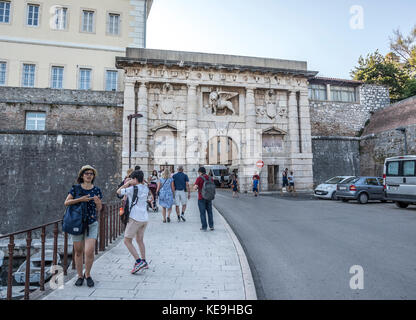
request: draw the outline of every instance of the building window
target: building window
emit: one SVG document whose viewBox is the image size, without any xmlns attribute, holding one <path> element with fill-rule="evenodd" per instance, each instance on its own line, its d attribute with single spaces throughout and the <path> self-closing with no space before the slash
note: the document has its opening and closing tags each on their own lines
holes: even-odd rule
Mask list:
<svg viewBox="0 0 416 320">
<path fill-rule="evenodd" d="M 94 13 L 93 11 L 89 11 L 85 10 L 83 11 L 82 30 L 84 32 L 90 32 L 90 33 L 94 32 L 94 27 L 93 29 L 94 21 Z"/>
<path fill-rule="evenodd" d="M 51 88 L 56 89 L 62 89 L 63 87 L 63 79 L 64 67 L 54 66 L 52 67 L 51 80 Z"/>
<path fill-rule="evenodd" d="M 318 100 L 323 101 L 327 100 L 327 92 L 326 85 L 315 84 L 311 84 L 309 87 L 309 99 L 314 100 Z"/>
<path fill-rule="evenodd" d="M 6 1 L 0 1 L 0 22 L 3 23 L 9 23 L 10 21 L 10 2 Z"/>
<path fill-rule="evenodd" d="M 34 87 L 35 83 L 35 68 L 36 68 L 34 64 L 23 64 L 22 81 L 22 86 L 25 87 Z"/>
<path fill-rule="evenodd" d="M 0 85 L 4 86 L 6 83 L 6 70 L 7 66 L 6 62 L 1 62 L 0 60 Z"/>
<path fill-rule="evenodd" d="M 69 9 L 62 7 L 57 7 L 56 9 L 55 7 L 54 25 L 54 29 L 59 30 L 65 30 L 67 27 L 67 10 Z"/>
<path fill-rule="evenodd" d="M 107 33 L 113 35 L 119 35 L 120 14 L 116 14 L 110 13 L 108 16 L 108 22 Z"/>
<path fill-rule="evenodd" d="M 91 69 L 82 68 L 80 69 L 79 78 L 79 89 L 82 90 L 90 90 L 91 88 Z"/>
<path fill-rule="evenodd" d="M 331 95 L 332 101 L 343 102 L 356 102 L 356 88 L 352 87 L 331 86 Z"/>
<path fill-rule="evenodd" d="M 27 25 L 30 26 L 38 26 L 39 24 L 39 5 L 32 4 L 28 4 L 27 9 Z"/>
<path fill-rule="evenodd" d="M 106 70 L 106 90 L 109 91 L 117 91 L 118 73 L 117 71 L 112 71 L 108 70 L 107 72 Z"/>
<path fill-rule="evenodd" d="M 27 112 L 26 115 L 26 130 L 34 130 L 41 131 L 45 130 L 46 114 L 43 112 Z"/>
</svg>

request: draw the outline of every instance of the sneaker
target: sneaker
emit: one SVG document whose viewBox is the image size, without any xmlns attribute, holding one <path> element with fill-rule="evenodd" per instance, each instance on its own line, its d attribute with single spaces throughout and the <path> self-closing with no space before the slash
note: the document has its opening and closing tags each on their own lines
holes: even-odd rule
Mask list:
<svg viewBox="0 0 416 320">
<path fill-rule="evenodd" d="M 170 217 L 167 218 L 167 219 L 168 224 L 169 223 L 171 222 Z"/>
<path fill-rule="evenodd" d="M 209 229 L 212 231 L 214 231 L 215 230 L 213 226 L 212 228 Z"/>
<path fill-rule="evenodd" d="M 139 261 L 141 262 L 136 262 L 134 265 L 133 270 L 132 268 L 131 274 L 135 274 L 136 273 L 140 270 L 139 268 L 140 264 L 144 261 Z"/>
<path fill-rule="evenodd" d="M 186 218 L 185 220 L 183 213 L 180 218 L 184 221 L 182 222 L 186 222 Z"/>
<path fill-rule="evenodd" d="M 89 287 L 94 287 L 94 282 L 91 277 L 91 276 L 87 278 L 86 279 L 88 288 Z"/>
<path fill-rule="evenodd" d="M 208 229 L 200 228 L 201 231 L 206 232 L 207 230 Z"/>
<path fill-rule="evenodd" d="M 181 217 L 179 216 L 177 216 L 178 222 L 181 222 Z"/>
<path fill-rule="evenodd" d="M 145 260 L 142 260 L 138 266 L 138 271 L 142 270 L 149 269 L 148 264 Z"/>
<path fill-rule="evenodd" d="M 75 286 L 79 286 L 78 287 L 83 285 L 84 279 L 84 277 L 80 278 L 79 277 L 75 283 Z"/>
</svg>

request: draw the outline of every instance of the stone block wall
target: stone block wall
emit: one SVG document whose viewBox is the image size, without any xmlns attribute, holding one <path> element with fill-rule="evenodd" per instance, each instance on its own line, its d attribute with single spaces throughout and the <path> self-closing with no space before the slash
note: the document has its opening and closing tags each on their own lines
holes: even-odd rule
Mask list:
<svg viewBox="0 0 416 320">
<path fill-rule="evenodd" d="M 407 131 L 408 154 L 412 155 L 416 155 L 416 97 L 412 97 L 392 105 L 375 113 L 371 118 L 364 131 L 364 135 L 360 144 L 361 168 L 361 172 L 366 175 L 382 175 L 385 158 L 403 155 L 405 154 L 404 145 L 404 134 L 394 129 L 400 127 L 405 127 Z"/>
<path fill-rule="evenodd" d="M 102 92 L 0 87 L 0 210 L 1 214 L 0 225 L 0 235 L 38 225 L 61 218 L 64 211 L 63 203 L 70 188 L 75 182 L 79 169 L 87 163 L 97 168 L 98 174 L 95 184 L 101 188 L 106 200 L 114 198 L 115 189 L 121 179 L 121 143 L 123 94 L 115 92 Z M 25 131 L 25 111 L 44 111 L 46 115 L 46 131 Z"/>
</svg>

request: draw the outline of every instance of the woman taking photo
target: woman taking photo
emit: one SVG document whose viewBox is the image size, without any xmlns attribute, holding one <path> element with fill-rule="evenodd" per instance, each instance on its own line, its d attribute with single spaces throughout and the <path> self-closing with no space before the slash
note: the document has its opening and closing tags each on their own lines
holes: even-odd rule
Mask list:
<svg viewBox="0 0 416 320">
<path fill-rule="evenodd" d="M 159 199 L 159 203 L 162 208 L 163 221 L 164 223 L 168 222 L 169 224 L 173 205 L 174 203 L 174 197 L 173 195 L 175 191 L 174 183 L 173 178 L 170 177 L 170 173 L 168 169 L 165 169 L 162 174 L 162 176 L 160 179 L 156 193 L 159 193 L 158 197 Z M 168 211 L 168 216 L 166 220 L 166 208 Z"/>
<path fill-rule="evenodd" d="M 98 229 L 97 212 L 100 212 L 102 208 L 102 199 L 103 197 L 100 189 L 94 185 L 94 181 L 97 175 L 97 170 L 88 165 L 83 167 L 82 167 L 78 174 L 77 183 L 79 183 L 71 188 L 65 202 L 65 206 L 70 206 L 82 202 L 87 202 L 88 229 L 84 230 L 84 234 L 78 235 L 71 235 L 74 246 L 74 255 L 75 263 L 78 275 L 78 279 L 75 283 L 76 286 L 82 286 L 85 278 L 89 287 L 95 286 L 90 273 L 94 259 L 96 241 L 98 234 Z M 85 253 L 85 274 L 83 274 L 83 257 Z"/>
</svg>

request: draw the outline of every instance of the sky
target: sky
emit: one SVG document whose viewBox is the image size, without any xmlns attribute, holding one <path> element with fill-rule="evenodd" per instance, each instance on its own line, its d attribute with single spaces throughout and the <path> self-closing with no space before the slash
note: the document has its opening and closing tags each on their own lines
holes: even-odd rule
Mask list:
<svg viewBox="0 0 416 320">
<path fill-rule="evenodd" d="M 379 49 L 380 53 L 386 54 L 390 51 L 389 40 L 394 30 L 399 28 L 404 34 L 408 34 L 412 27 L 416 25 L 416 0 L 269 0 L 155 0 L 149 16 L 147 30 L 147 48 L 237 55 L 306 61 L 310 70 L 319 72 L 319 76 L 350 79 L 350 72 L 357 64 L 358 58 Z"/>
</svg>

